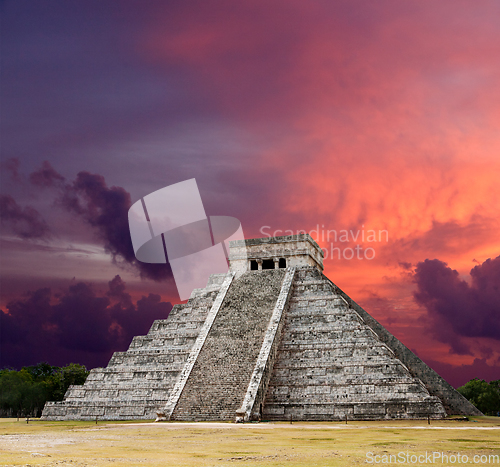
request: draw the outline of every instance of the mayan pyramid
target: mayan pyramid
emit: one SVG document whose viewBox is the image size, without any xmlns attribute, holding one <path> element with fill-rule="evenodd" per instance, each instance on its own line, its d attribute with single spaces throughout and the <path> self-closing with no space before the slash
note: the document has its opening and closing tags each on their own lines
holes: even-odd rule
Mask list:
<svg viewBox="0 0 500 467">
<path fill-rule="evenodd" d="M 481 415 L 479 411 L 342 291 L 323 274 L 323 252 L 308 234 L 246 240 L 230 242 L 230 271 L 226 274 L 212 275 L 204 289 L 195 289 L 187 303 L 174 306 L 167 320 L 156 320 L 147 335 L 134 337 L 127 352 L 115 352 L 107 367 L 92 369 L 84 385 L 70 386 L 63 402 L 47 402 L 41 418 L 48 420 L 79 419 L 128 420 L 132 419 L 249 421 L 254 420 L 356 420 L 377 419 L 442 418 L 448 414 Z"/>
</svg>

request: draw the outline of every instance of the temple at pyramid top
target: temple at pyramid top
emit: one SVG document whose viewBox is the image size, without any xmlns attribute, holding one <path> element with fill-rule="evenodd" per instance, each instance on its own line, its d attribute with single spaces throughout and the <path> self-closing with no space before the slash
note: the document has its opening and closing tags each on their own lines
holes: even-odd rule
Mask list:
<svg viewBox="0 0 500 467">
<path fill-rule="evenodd" d="M 305 233 L 295 235 L 259 238 L 243 240 L 231 241 L 229 257 L 231 269 L 238 276 L 248 271 L 256 270 L 277 269 L 283 269 L 289 267 L 311 267 L 316 268 L 319 272 L 323 272 L 323 259 L 324 255 L 322 250 L 309 234 Z"/>
</svg>

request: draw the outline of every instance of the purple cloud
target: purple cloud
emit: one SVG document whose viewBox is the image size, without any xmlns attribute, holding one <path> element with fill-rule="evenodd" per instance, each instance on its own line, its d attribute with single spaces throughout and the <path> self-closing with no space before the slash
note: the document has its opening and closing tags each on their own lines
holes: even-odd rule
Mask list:
<svg viewBox="0 0 500 467">
<path fill-rule="evenodd" d="M 159 295 L 151 294 L 144 296 L 135 303 L 125 289 L 125 284 L 118 275 L 109 284 L 108 293 L 98 295 L 90 285 L 85 283 L 76 283 L 60 294 L 54 293 L 47 287 L 29 293 L 22 299 L 14 300 L 7 304 L 7 311 L 0 310 L 2 351 L 1 366 L 19 367 L 23 365 L 34 364 L 44 360 L 59 365 L 77 361 L 89 367 L 106 365 L 113 351 L 125 350 L 134 335 L 146 334 L 154 319 L 166 319 L 173 305 L 168 302 L 162 302 Z"/>
<path fill-rule="evenodd" d="M 427 309 L 428 315 L 431 319 L 433 332 L 439 340 L 451 344 L 453 352 L 460 354 L 471 353 L 466 344 L 462 341 L 460 337 L 482 337 L 500 340 L 500 256 L 494 259 L 489 259 L 480 265 L 476 266 L 470 271 L 471 279 L 470 284 L 460 278 L 458 272 L 449 268 L 447 264 L 437 259 L 431 260 L 427 259 L 417 264 L 414 280 L 417 285 L 417 290 L 414 294 L 415 301 Z"/>
<path fill-rule="evenodd" d="M 67 210 L 80 216 L 94 228 L 104 243 L 105 250 L 110 254 L 115 262 L 124 261 L 136 267 L 142 276 L 158 281 L 164 280 L 170 276 L 170 268 L 164 264 L 150 264 L 137 261 L 133 250 L 128 223 L 128 211 L 131 205 L 130 194 L 121 187 L 107 187 L 104 177 L 86 172 L 80 172 L 74 182 L 66 186 L 61 200 L 62 204 Z"/>
<path fill-rule="evenodd" d="M 116 263 L 126 263 L 135 267 L 142 277 L 160 281 L 170 278 L 171 272 L 169 265 L 144 263 L 136 260 L 130 236 L 128 221 L 128 211 L 131 205 L 131 196 L 124 188 L 114 186 L 108 187 L 103 176 L 83 171 L 78 173 L 76 179 L 72 182 L 66 182 L 64 177 L 55 170 L 48 161 L 44 161 L 41 168 L 30 174 L 29 178 L 31 183 L 40 187 L 55 187 L 60 191 L 56 201 L 63 209 L 80 217 L 92 227 L 102 241 L 105 249 Z"/>
<path fill-rule="evenodd" d="M 41 168 L 30 174 L 29 178 L 31 183 L 36 186 L 46 187 L 50 187 L 62 184 L 66 179 L 54 169 L 48 161 L 43 161 Z"/>
<path fill-rule="evenodd" d="M 7 225 L 12 231 L 16 235 L 24 239 L 38 239 L 50 237 L 50 229 L 42 217 L 37 210 L 30 206 L 21 207 L 11 195 L 0 195 L 0 217 L 2 224 Z"/>
</svg>

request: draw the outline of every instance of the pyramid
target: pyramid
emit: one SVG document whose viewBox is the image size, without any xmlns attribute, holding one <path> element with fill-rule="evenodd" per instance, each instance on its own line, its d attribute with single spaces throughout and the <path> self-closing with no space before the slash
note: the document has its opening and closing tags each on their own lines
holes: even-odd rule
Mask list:
<svg viewBox="0 0 500 467">
<path fill-rule="evenodd" d="M 186 303 L 174 306 L 167 319 L 155 321 L 147 335 L 134 337 L 127 352 L 115 352 L 107 367 L 92 369 L 84 385 L 70 386 L 62 402 L 46 402 L 42 417 L 46 420 L 120 420 L 143 419 L 196 421 L 309 420 L 345 420 L 443 418 L 448 414 L 481 415 L 479 411 L 323 274 L 323 252 L 308 234 L 230 242 L 230 272 L 212 275 L 204 289 L 195 289 Z"/>
</svg>

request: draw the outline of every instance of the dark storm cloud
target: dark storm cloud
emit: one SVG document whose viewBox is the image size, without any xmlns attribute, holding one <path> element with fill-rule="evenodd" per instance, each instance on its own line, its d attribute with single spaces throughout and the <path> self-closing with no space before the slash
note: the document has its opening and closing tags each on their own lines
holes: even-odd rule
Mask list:
<svg viewBox="0 0 500 467">
<path fill-rule="evenodd" d="M 2 223 L 11 229 L 14 234 L 24 239 L 42 239 L 50 236 L 50 231 L 49 227 L 37 210 L 30 206 L 21 207 L 11 195 L 0 195 L 0 218 Z"/>
<path fill-rule="evenodd" d="M 109 291 L 103 295 L 98 295 L 88 283 L 78 283 L 71 286 L 61 294 L 53 293 L 50 288 L 43 288 L 29 293 L 23 298 L 8 303 L 6 312 L 1 310 L 1 338 L 2 346 L 1 365 L 17 367 L 37 363 L 43 360 L 59 365 L 77 361 L 90 367 L 106 364 L 112 352 L 126 349 L 133 336 L 146 334 L 154 319 L 165 319 L 173 306 L 168 302 L 162 302 L 159 295 L 151 294 L 144 296 L 134 304 L 120 277 L 116 276 L 109 284 Z"/>
<path fill-rule="evenodd" d="M 66 182 L 64 177 L 55 170 L 48 161 L 44 161 L 42 167 L 29 175 L 30 182 L 36 186 L 57 188 L 59 193 L 56 202 L 67 211 L 85 220 L 95 231 L 103 243 L 105 249 L 116 263 L 127 263 L 137 268 L 142 277 L 160 281 L 170 277 L 170 269 L 168 265 L 143 263 L 136 260 L 131 241 L 128 222 L 128 211 L 131 205 L 131 198 L 129 193 L 121 187 L 108 187 L 103 176 L 81 171 L 73 182 Z"/>
<path fill-rule="evenodd" d="M 43 161 L 41 168 L 31 173 L 29 178 L 31 183 L 36 186 L 45 187 L 51 187 L 56 185 L 60 185 L 64 182 L 65 178 L 54 169 L 48 161 Z"/>
<path fill-rule="evenodd" d="M 130 194 L 121 187 L 107 187 L 104 177 L 86 172 L 80 172 L 72 184 L 66 185 L 61 200 L 62 204 L 67 210 L 80 216 L 94 228 L 104 243 L 105 250 L 111 254 L 114 261 L 118 262 L 123 261 L 136 267 L 142 276 L 158 281 L 166 279 L 170 276 L 170 268 L 164 264 L 155 264 L 143 263 L 136 260 L 131 241 L 128 222 L 128 211 L 131 205 Z"/>
<path fill-rule="evenodd" d="M 462 341 L 460 337 L 482 337 L 500 340 L 500 256 L 494 259 L 488 259 L 482 264 L 475 267 L 470 271 L 471 279 L 471 285 L 461 279 L 458 272 L 449 268 L 447 264 L 437 259 L 431 260 L 427 259 L 423 262 L 418 263 L 414 277 L 418 290 L 414 294 L 415 300 L 426 308 L 429 316 L 433 322 L 432 328 L 435 335 L 442 341 L 451 344 L 453 352 L 461 354 L 470 352 L 468 348 Z"/>
</svg>

